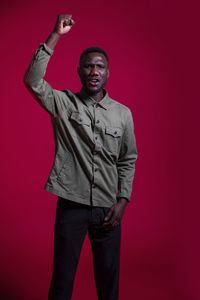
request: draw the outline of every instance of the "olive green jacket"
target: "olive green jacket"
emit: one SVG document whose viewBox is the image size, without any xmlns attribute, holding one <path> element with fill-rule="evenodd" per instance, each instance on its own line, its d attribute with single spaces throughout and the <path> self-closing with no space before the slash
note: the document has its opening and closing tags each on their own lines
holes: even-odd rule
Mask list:
<svg viewBox="0 0 200 300">
<path fill-rule="evenodd" d="M 55 143 L 55 159 L 46 183 L 44 189 L 54 194 L 73 201 L 88 205 L 104 207 L 111 207 L 121 196 L 130 201 L 132 186 L 135 170 L 135 164 L 137 157 L 137 152 L 132 115 L 130 109 L 109 97 L 107 91 L 104 89 L 104 98 L 99 102 L 97 102 L 86 94 L 83 89 L 77 93 L 67 90 L 60 91 L 52 88 L 43 78 L 45 74 L 47 65 L 53 52 L 44 42 L 37 50 L 25 74 L 24 79 L 25 85 L 38 102 L 50 115 L 53 128 Z"/>
</svg>

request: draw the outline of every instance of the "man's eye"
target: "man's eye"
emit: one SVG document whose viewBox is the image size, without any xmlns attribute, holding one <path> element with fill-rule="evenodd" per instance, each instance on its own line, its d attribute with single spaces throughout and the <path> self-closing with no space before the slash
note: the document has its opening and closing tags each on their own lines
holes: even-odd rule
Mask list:
<svg viewBox="0 0 200 300">
<path fill-rule="evenodd" d="M 98 65 L 98 67 L 102 69 L 105 68 L 103 65 Z"/>
</svg>

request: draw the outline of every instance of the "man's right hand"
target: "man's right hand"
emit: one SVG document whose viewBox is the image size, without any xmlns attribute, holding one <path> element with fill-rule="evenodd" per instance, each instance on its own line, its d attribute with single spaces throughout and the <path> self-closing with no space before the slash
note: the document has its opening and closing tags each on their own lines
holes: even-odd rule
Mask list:
<svg viewBox="0 0 200 300">
<path fill-rule="evenodd" d="M 56 24 L 53 31 L 54 32 L 60 35 L 60 36 L 65 34 L 69 32 L 75 23 L 73 19 L 72 20 L 72 15 L 58 15 L 57 19 Z"/>
<path fill-rule="evenodd" d="M 57 19 L 56 24 L 53 31 L 52 32 L 49 36 L 45 43 L 49 48 L 53 50 L 54 48 L 61 36 L 68 33 L 71 29 L 75 23 L 73 19 L 72 21 L 72 15 L 58 15 Z"/>
</svg>

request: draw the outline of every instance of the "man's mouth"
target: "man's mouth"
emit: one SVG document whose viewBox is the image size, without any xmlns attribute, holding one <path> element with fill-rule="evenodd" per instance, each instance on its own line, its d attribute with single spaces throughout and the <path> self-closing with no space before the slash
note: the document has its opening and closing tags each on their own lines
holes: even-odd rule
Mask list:
<svg viewBox="0 0 200 300">
<path fill-rule="evenodd" d="M 96 86 L 98 84 L 99 80 L 94 78 L 90 78 L 89 80 L 88 78 L 88 86 Z"/>
</svg>

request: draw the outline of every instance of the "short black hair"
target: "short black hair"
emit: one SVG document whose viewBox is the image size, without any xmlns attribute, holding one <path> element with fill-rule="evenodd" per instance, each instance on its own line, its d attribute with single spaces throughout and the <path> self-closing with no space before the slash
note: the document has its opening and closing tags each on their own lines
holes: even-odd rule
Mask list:
<svg viewBox="0 0 200 300">
<path fill-rule="evenodd" d="M 84 55 L 86 55 L 86 54 L 95 52 L 100 53 L 104 55 L 107 61 L 108 64 L 109 62 L 108 56 L 107 54 L 102 48 L 98 47 L 90 47 L 86 49 L 81 53 L 80 58 L 80 63 Z"/>
</svg>

